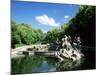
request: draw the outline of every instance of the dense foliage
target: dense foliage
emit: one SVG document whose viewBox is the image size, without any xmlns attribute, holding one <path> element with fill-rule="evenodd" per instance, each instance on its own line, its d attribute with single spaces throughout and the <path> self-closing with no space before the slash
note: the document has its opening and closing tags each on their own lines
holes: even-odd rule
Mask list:
<svg viewBox="0 0 100 75">
<path fill-rule="evenodd" d="M 80 36 L 81 37 L 82 45 L 87 46 L 95 46 L 95 32 L 96 34 L 95 29 L 96 28 L 95 21 L 96 18 L 94 17 L 96 16 L 95 11 L 95 9 L 96 11 L 95 6 L 80 6 L 79 12 L 78 12 L 74 18 L 70 20 L 69 25 L 69 32 L 73 32 L 69 35 L 74 36 Z"/>
<path fill-rule="evenodd" d="M 27 45 L 28 45 L 36 43 L 41 41 L 43 36 L 43 32 L 39 29 L 33 29 L 31 25 L 25 24 L 16 24 L 16 23 L 12 21 L 12 30 L 11 28 L 12 32 L 12 37 L 11 35 L 12 43 L 12 48 L 16 47 L 17 46 L 24 45 L 22 44 Z"/>
<path fill-rule="evenodd" d="M 61 40 L 64 36 L 65 32 L 68 27 L 68 25 L 64 24 L 64 25 L 58 28 L 53 29 L 48 31 L 44 40 L 45 41 L 48 43 L 55 43 L 60 41 L 61 43 Z"/>
</svg>

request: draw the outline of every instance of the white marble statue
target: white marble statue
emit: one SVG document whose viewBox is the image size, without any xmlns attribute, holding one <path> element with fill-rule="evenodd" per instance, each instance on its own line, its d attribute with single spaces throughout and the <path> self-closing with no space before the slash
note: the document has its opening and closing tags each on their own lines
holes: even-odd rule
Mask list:
<svg viewBox="0 0 100 75">
<path fill-rule="evenodd" d="M 70 36 L 66 36 L 66 34 L 63 39 L 62 37 L 62 43 L 63 41 L 62 46 L 62 47 L 67 49 L 68 51 L 71 47 L 72 48 L 70 41 L 71 41 L 71 37 Z"/>
<path fill-rule="evenodd" d="M 81 49 L 77 47 L 81 47 L 80 44 L 82 42 L 80 41 L 80 37 L 75 37 L 75 40 L 73 44 L 74 44 L 75 48 L 72 47 L 72 45 L 71 45 L 71 37 L 70 36 L 66 36 L 65 34 L 64 38 L 62 38 L 62 46 L 64 48 L 60 49 L 60 51 L 58 57 L 61 58 L 61 60 L 64 60 L 64 58 L 61 57 L 62 56 L 68 59 L 68 58 L 71 59 L 74 61 L 81 59 L 81 57 L 84 55 L 80 52 L 80 50 L 77 49 Z M 75 45 L 76 44 L 76 45 Z M 76 48 L 76 49 L 75 49 Z"/>
</svg>

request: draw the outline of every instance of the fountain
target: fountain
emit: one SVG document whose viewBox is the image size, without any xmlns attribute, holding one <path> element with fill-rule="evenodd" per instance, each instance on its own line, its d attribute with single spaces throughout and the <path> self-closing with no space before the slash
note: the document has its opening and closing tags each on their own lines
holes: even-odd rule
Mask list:
<svg viewBox="0 0 100 75">
<path fill-rule="evenodd" d="M 49 51 L 48 48 L 50 45 L 34 45 L 19 49 L 20 50 L 12 50 L 17 52 L 12 52 L 12 57 L 15 58 L 18 56 L 19 58 L 19 56 L 32 55 L 41 55 L 55 57 L 59 58 L 62 62 L 63 61 L 67 59 L 70 59 L 74 61 L 79 60 L 83 57 L 83 54 L 81 52 L 81 47 L 80 42 L 81 44 L 80 37 L 75 37 L 73 44 L 71 44 L 72 41 L 70 36 L 66 36 L 66 34 L 63 39 L 62 37 L 62 46 L 61 48 L 58 44 L 57 46 L 53 45 L 50 47 L 52 47 L 56 50 L 58 51 L 56 51 L 52 50 L 54 51 Z"/>
<path fill-rule="evenodd" d="M 80 46 L 81 40 L 80 42 L 80 37 L 75 37 L 75 39 L 72 45 L 71 44 L 71 38 L 72 37 L 68 36 L 65 35 L 63 39 L 62 37 L 62 47 L 58 53 L 55 55 L 62 61 L 66 59 L 70 59 L 74 61 L 79 60 L 83 57 L 83 55 L 80 50 L 81 48 L 81 44 Z"/>
</svg>

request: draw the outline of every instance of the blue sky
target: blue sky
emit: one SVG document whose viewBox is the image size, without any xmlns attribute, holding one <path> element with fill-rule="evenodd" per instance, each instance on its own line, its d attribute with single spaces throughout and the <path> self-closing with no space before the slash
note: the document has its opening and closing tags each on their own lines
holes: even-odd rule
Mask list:
<svg viewBox="0 0 100 75">
<path fill-rule="evenodd" d="M 30 24 L 31 24 L 33 28 L 35 28 L 43 30 L 43 32 L 46 32 L 50 29 L 59 27 L 65 23 L 67 23 L 71 18 L 75 16 L 75 15 L 78 11 L 79 7 L 79 5 L 66 4 L 62 4 L 48 3 L 32 2 L 28 2 L 20 1 L 12 0 L 12 8 L 11 6 L 12 10 L 11 12 L 12 14 L 12 20 L 19 24 L 21 23 Z"/>
</svg>

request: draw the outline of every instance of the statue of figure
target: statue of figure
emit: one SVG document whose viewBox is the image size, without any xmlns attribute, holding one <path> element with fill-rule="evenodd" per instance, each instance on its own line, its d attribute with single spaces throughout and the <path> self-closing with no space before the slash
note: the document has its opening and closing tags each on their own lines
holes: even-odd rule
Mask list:
<svg viewBox="0 0 100 75">
<path fill-rule="evenodd" d="M 72 41 L 70 36 L 68 36 L 68 40 L 71 44 Z"/>
<path fill-rule="evenodd" d="M 77 43 L 80 44 L 81 44 L 81 42 L 80 37 L 77 37 Z"/>
<path fill-rule="evenodd" d="M 73 48 L 77 50 L 79 50 L 81 47 L 81 42 L 80 37 L 75 37 L 73 44 Z"/>
<path fill-rule="evenodd" d="M 81 41 L 80 37 L 77 37 L 77 42 L 78 46 L 77 44 L 79 51 L 81 47 Z"/>
<path fill-rule="evenodd" d="M 62 47 L 64 48 L 65 43 L 65 39 L 63 37 L 62 39 Z"/>
<path fill-rule="evenodd" d="M 67 49 L 68 50 L 72 47 L 70 41 L 71 43 L 71 38 L 72 37 L 68 36 L 65 35 L 63 39 L 62 37 L 63 44 L 62 42 L 62 47 Z"/>
</svg>

